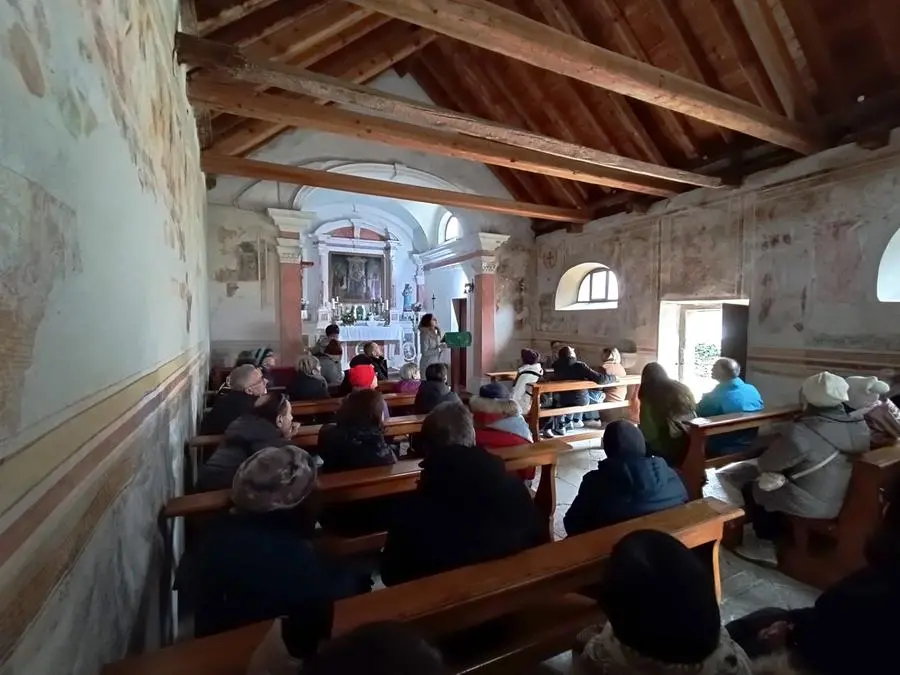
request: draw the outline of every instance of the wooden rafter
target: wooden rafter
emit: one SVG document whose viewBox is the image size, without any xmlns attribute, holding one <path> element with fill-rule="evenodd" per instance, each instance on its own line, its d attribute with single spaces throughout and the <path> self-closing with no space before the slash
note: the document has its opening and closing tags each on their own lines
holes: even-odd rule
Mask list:
<svg viewBox="0 0 900 675">
<path fill-rule="evenodd" d="M 198 30 L 200 35 L 207 35 L 216 30 L 241 19 L 246 16 L 256 11 L 264 8 L 272 4 L 276 0 L 241 0 L 240 2 L 223 8 L 216 14 L 206 18 L 198 22 Z"/>
<path fill-rule="evenodd" d="M 540 67 L 665 108 L 805 153 L 813 152 L 821 147 L 819 140 L 802 125 L 730 95 L 648 64 L 582 41 L 546 25 L 492 4 L 486 0 L 349 0 L 354 3 Z"/>
<path fill-rule="evenodd" d="M 823 31 L 813 4 L 808 0 L 781 0 L 782 6 L 803 52 L 812 75 L 819 89 L 819 95 L 825 109 L 838 107 L 851 104 L 854 97 L 847 91 L 843 79 L 836 70 L 827 44 L 823 37 Z"/>
<path fill-rule="evenodd" d="M 262 40 L 300 19 L 309 11 L 326 4 L 331 0 L 277 0 L 279 1 L 239 20 L 229 24 L 205 36 L 209 39 L 238 46 L 247 46 Z"/>
<path fill-rule="evenodd" d="M 198 141 L 201 149 L 208 148 L 212 141 L 212 131 L 210 111 L 205 106 L 195 107 L 195 114 L 197 125 Z M 197 17 L 196 0 L 181 0 L 179 8 L 181 28 L 186 34 L 193 35 L 197 35 L 199 23 Z"/>
<path fill-rule="evenodd" d="M 253 95 L 249 87 L 224 84 L 196 83 L 188 91 L 192 100 L 222 111 L 283 125 L 354 137 L 409 149 L 489 164 L 657 196 L 673 196 L 676 184 L 561 157 L 552 157 L 526 149 L 468 136 L 433 130 L 384 118 L 336 108 L 326 108 L 310 102 L 269 94 Z"/>
<path fill-rule="evenodd" d="M 760 2 L 756 0 L 733 0 L 745 28 L 774 87 L 788 118 L 810 121 L 815 117 L 814 109 L 805 89 L 804 84 L 770 8 L 767 2 Z"/>
<path fill-rule="evenodd" d="M 230 47 L 179 35 L 178 40 L 179 58 L 183 61 L 203 66 L 221 74 L 226 74 L 242 81 L 279 88 L 301 95 L 364 107 L 380 114 L 387 114 L 395 119 L 423 125 L 439 130 L 450 130 L 543 152 L 662 179 L 712 187 L 720 185 L 719 179 L 629 159 L 492 122 L 457 113 L 419 102 L 390 95 L 317 73 L 254 60 L 239 50 Z"/>
<path fill-rule="evenodd" d="M 202 169 L 208 174 L 221 174 L 300 185 L 428 203 L 510 214 L 528 218 L 537 218 L 565 222 L 587 222 L 589 218 L 584 211 L 519 202 L 453 191 L 413 186 L 392 182 L 344 175 L 332 172 L 308 169 L 204 152 L 201 158 Z"/>
<path fill-rule="evenodd" d="M 339 51 L 315 66 L 317 70 L 332 77 L 356 83 L 366 82 L 376 77 L 396 63 L 430 43 L 436 36 L 432 31 L 396 22 L 392 22 L 371 35 L 370 39 L 353 44 L 347 49 Z M 213 147 L 216 151 L 226 154 L 243 154 L 267 142 L 288 128 L 284 125 L 258 121 L 251 121 L 243 124 L 228 136 L 215 141 Z"/>
</svg>

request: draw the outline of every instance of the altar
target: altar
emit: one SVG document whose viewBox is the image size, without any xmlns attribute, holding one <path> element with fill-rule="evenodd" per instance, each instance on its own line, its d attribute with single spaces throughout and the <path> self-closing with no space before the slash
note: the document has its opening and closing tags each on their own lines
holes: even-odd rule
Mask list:
<svg viewBox="0 0 900 675">
<path fill-rule="evenodd" d="M 344 351 L 342 361 L 343 367 L 347 369 L 350 359 L 363 351 L 363 345 L 367 342 L 375 342 L 381 345 L 386 359 L 391 368 L 399 368 L 408 361 L 416 361 L 415 334 L 411 322 L 404 322 L 392 323 L 386 326 L 381 322 L 371 321 L 367 322 L 363 321 L 350 325 L 340 325 L 340 338 Z M 318 336 L 310 336 L 310 347 L 314 343 Z M 324 334 L 324 325 L 320 329 Z"/>
</svg>

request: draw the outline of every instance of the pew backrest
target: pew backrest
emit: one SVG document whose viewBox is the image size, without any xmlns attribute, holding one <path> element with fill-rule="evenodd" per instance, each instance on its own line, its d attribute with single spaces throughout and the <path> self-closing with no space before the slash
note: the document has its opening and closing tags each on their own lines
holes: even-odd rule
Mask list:
<svg viewBox="0 0 900 675">
<path fill-rule="evenodd" d="M 718 593 L 721 588 L 718 570 L 718 547 L 726 523 L 743 515 L 741 510 L 713 499 L 705 499 L 550 544 L 537 547 L 503 559 L 462 568 L 336 602 L 332 635 L 339 636 L 361 625 L 377 621 L 392 620 L 412 623 L 419 633 L 431 638 L 455 632 L 579 590 L 602 580 L 603 561 L 622 537 L 635 530 L 654 529 L 667 532 L 692 549 L 705 547 Z M 243 675 L 251 655 L 271 626 L 269 620 L 207 638 L 183 642 L 161 650 L 108 665 L 101 672 L 106 675 Z"/>
<path fill-rule="evenodd" d="M 529 386 L 531 393 L 531 406 L 526 415 L 532 433 L 535 437 L 539 436 L 541 428 L 541 419 L 561 415 L 626 408 L 630 406 L 630 399 L 634 398 L 641 379 L 639 375 L 628 375 L 611 383 L 603 384 L 580 380 L 539 381 Z M 615 401 L 557 408 L 541 408 L 541 394 L 588 390 L 615 388 L 625 386 L 629 388 L 629 394 L 624 401 Z"/>
<path fill-rule="evenodd" d="M 299 416 L 320 414 L 336 412 L 340 407 L 344 398 L 328 398 L 311 401 L 298 401 L 292 402 L 292 412 L 295 417 Z M 393 411 L 398 409 L 412 407 L 415 401 L 415 394 L 385 393 L 383 397 L 390 410 Z"/>
</svg>

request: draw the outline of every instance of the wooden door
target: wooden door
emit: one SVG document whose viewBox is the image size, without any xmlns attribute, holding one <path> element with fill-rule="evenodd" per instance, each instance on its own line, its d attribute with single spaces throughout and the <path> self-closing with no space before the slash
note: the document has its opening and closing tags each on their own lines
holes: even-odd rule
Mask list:
<svg viewBox="0 0 900 675">
<path fill-rule="evenodd" d="M 749 306 L 742 304 L 732 304 L 724 303 L 722 307 L 722 333 L 721 352 L 722 356 L 732 358 L 740 365 L 742 374 L 746 372 L 748 348 L 748 338 Z"/>
<path fill-rule="evenodd" d="M 467 384 L 467 349 L 451 349 L 450 378 L 451 386 L 454 391 L 465 391 Z M 457 298 L 452 300 L 452 306 L 459 332 L 468 331 L 468 317 L 467 298 Z"/>
</svg>

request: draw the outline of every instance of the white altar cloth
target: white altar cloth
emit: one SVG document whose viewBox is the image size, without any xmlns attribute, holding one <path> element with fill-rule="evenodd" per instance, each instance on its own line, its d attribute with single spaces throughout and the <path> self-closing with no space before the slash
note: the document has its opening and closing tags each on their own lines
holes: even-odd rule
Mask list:
<svg viewBox="0 0 900 675">
<path fill-rule="evenodd" d="M 387 341 L 394 341 L 401 342 L 403 338 L 403 325 L 394 324 L 389 326 L 356 324 L 351 326 L 340 326 L 340 339 L 342 342 Z"/>
</svg>

